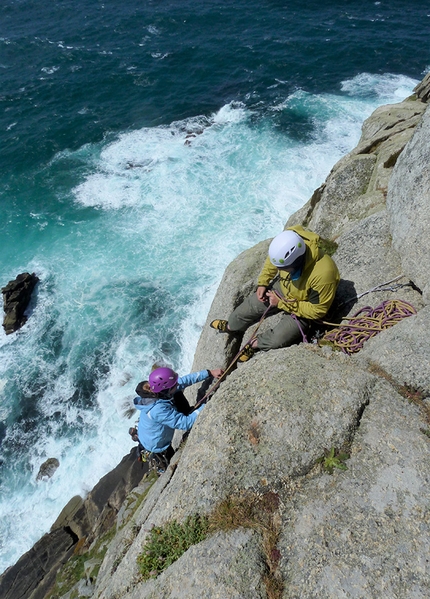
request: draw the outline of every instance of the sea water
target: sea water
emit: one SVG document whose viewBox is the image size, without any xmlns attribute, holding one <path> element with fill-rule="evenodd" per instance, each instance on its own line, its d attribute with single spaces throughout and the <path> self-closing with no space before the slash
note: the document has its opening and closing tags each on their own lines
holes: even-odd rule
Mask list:
<svg viewBox="0 0 430 599">
<path fill-rule="evenodd" d="M 281 231 L 290 214 L 302 206 L 323 182 L 334 164 L 358 142 L 362 123 L 378 105 L 401 101 L 410 94 L 430 63 L 429 52 L 417 59 L 411 31 L 418 22 L 428 32 L 425 10 L 413 12 L 407 3 L 330 3 L 323 9 L 316 4 L 267 2 L 262 12 L 260 2 L 208 2 L 199 7 L 183 2 L 118 3 L 6 1 L 4 26 L 0 29 L 2 105 L 0 281 L 2 286 L 22 271 L 35 272 L 40 279 L 28 312 L 28 321 L 19 332 L 7 336 L 0 330 L 0 572 L 13 563 L 46 532 L 72 495 L 84 495 L 133 447 L 127 430 L 137 416 L 127 417 L 137 382 L 147 377 L 154 362 L 169 363 L 182 374 L 189 372 L 197 342 L 225 267 L 242 251 Z M 37 480 L 40 465 L 50 457 L 59 459 L 59 468 L 49 480 Z M 366 38 L 372 62 L 360 46 Z M 393 42 L 403 45 L 404 59 Z M 378 31 L 386 37 L 373 39 Z"/>
</svg>

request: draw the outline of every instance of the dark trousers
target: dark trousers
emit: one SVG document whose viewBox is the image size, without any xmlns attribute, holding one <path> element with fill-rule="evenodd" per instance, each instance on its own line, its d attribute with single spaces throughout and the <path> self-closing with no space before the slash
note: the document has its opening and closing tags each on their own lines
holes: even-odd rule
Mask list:
<svg viewBox="0 0 430 599">
<path fill-rule="evenodd" d="M 309 333 L 310 321 L 302 318 L 296 319 L 288 313 L 282 311 L 275 307 L 269 312 L 268 316 L 283 312 L 281 319 L 275 326 L 270 328 L 263 333 L 257 335 L 259 350 L 267 350 L 290 346 L 302 340 L 302 333 L 297 323 L 297 319 L 305 334 Z M 256 293 L 248 297 L 233 311 L 228 320 L 228 326 L 231 331 L 244 331 L 253 324 L 259 321 L 268 306 L 269 305 L 258 300 Z M 276 289 L 278 284 L 275 283 L 274 288 Z"/>
</svg>

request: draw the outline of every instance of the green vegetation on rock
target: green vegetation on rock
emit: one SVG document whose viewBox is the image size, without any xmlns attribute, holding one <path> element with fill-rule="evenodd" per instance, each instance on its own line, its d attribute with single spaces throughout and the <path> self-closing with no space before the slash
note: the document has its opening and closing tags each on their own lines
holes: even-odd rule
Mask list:
<svg viewBox="0 0 430 599">
<path fill-rule="evenodd" d="M 324 470 L 328 472 L 330 475 L 333 474 L 335 468 L 342 470 L 346 470 L 348 469 L 344 462 L 349 458 L 348 454 L 340 452 L 333 447 L 329 450 L 325 449 L 324 455 L 320 457 L 317 461 L 317 463 L 321 463 Z"/>
<path fill-rule="evenodd" d="M 153 527 L 149 533 L 149 538 L 142 553 L 137 559 L 141 574 L 145 580 L 157 576 L 174 562 L 193 545 L 198 543 L 205 539 L 208 533 L 208 521 L 206 517 L 195 515 L 191 515 L 182 524 L 174 520 L 161 527 Z"/>
<path fill-rule="evenodd" d="M 329 239 L 321 238 L 318 242 L 318 247 L 326 254 L 330 256 L 332 256 L 336 251 L 338 247 L 338 244 L 334 241 Z"/>
<path fill-rule="evenodd" d="M 277 548 L 280 526 L 278 514 L 279 504 L 279 496 L 274 491 L 261 494 L 248 492 L 235 496 L 231 496 L 220 502 L 208 516 L 193 515 L 188 517 L 182 525 L 175 520 L 168 522 L 163 526 L 153 527 L 150 531 L 142 553 L 138 556 L 137 561 L 144 580 L 156 577 L 175 561 L 181 557 L 191 546 L 204 540 L 209 534 L 221 531 L 230 531 L 240 528 L 248 528 L 256 530 L 262 535 L 263 549 L 266 559 L 266 573 L 264 580 L 268 599 L 277 599 L 282 596 L 283 588 L 283 583 L 277 572 L 280 558 L 280 553 Z"/>
<path fill-rule="evenodd" d="M 94 560 L 94 566 L 91 572 L 91 578 L 96 579 L 102 562 L 111 541 L 116 533 L 116 528 L 114 525 L 107 533 L 100 538 L 91 550 L 81 555 L 78 554 L 80 543 L 76 546 L 75 553 L 59 571 L 57 575 L 55 584 L 52 590 L 46 597 L 46 599 L 57 599 L 57 597 L 63 597 L 66 593 L 71 592 L 70 598 L 73 599 L 74 590 L 72 591 L 73 587 L 80 581 L 85 578 L 85 564 L 90 560 Z M 78 596 L 77 590 L 75 596 Z"/>
</svg>

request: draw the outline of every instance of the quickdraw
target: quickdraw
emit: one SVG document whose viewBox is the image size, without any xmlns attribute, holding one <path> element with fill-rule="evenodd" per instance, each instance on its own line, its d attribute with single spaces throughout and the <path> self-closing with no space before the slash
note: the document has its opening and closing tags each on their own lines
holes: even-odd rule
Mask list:
<svg viewBox="0 0 430 599">
<path fill-rule="evenodd" d="M 170 463 L 166 457 L 165 452 L 159 453 L 154 453 L 142 448 L 140 451 L 139 461 L 143 463 L 148 463 L 148 468 L 154 471 L 159 476 L 164 473 Z"/>
</svg>

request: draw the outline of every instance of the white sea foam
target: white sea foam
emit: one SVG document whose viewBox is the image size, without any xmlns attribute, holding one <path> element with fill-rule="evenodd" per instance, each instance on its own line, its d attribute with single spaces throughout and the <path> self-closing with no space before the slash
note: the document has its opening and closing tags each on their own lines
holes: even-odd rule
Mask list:
<svg viewBox="0 0 430 599">
<path fill-rule="evenodd" d="M 399 102 L 407 97 L 418 83 L 418 81 L 406 76 L 387 73 L 382 75 L 378 74 L 363 73 L 343 82 L 341 88 L 345 92 L 355 99 L 358 97 L 376 97 L 379 103 Z"/>
<path fill-rule="evenodd" d="M 251 114 L 242 103 L 234 102 L 229 104 L 222 107 L 217 113 L 213 115 L 213 122 L 217 124 L 235 123 L 239 123 L 244 121 L 248 119 Z"/>
<path fill-rule="evenodd" d="M 52 74 L 59 70 L 60 67 L 43 67 L 42 66 L 41 71 L 47 74 Z"/>
</svg>

